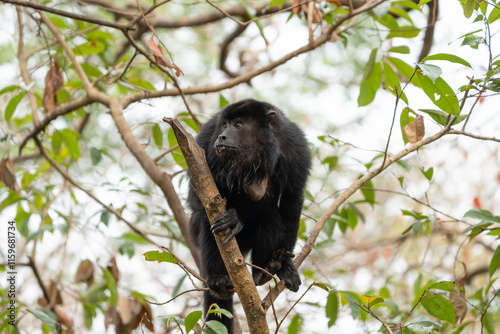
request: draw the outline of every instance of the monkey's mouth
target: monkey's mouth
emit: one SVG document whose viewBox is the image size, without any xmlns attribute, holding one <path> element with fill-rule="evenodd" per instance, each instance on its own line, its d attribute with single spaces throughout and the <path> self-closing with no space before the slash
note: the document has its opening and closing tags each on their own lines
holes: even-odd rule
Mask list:
<svg viewBox="0 0 500 334">
<path fill-rule="evenodd" d="M 230 145 L 219 144 L 215 146 L 216 152 L 219 154 L 233 154 L 237 152 L 238 152 L 238 147 Z"/>
</svg>

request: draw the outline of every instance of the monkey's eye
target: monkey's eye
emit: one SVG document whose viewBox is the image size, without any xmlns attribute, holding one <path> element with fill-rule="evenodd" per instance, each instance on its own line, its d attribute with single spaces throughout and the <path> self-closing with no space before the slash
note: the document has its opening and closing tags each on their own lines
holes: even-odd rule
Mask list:
<svg viewBox="0 0 500 334">
<path fill-rule="evenodd" d="M 236 122 L 234 126 L 237 128 L 241 128 L 243 125 L 244 124 L 240 121 Z"/>
</svg>

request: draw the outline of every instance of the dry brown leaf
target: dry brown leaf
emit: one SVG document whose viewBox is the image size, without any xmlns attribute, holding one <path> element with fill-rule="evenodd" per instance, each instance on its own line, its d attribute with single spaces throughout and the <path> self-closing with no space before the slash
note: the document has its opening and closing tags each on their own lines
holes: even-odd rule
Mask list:
<svg viewBox="0 0 500 334">
<path fill-rule="evenodd" d="M 134 299 L 128 298 L 123 296 L 119 296 L 118 305 L 118 312 L 122 328 L 133 329 L 137 328 L 142 321 L 147 328 L 151 331 L 154 331 L 153 325 L 151 322 L 152 316 L 151 309 L 148 304 L 143 305 L 142 303 Z"/>
<path fill-rule="evenodd" d="M 120 277 L 120 274 L 117 265 L 116 260 L 117 259 L 113 256 L 110 261 L 112 263 L 106 267 L 110 271 L 114 278 L 116 282 L 118 282 Z"/>
<path fill-rule="evenodd" d="M 85 282 L 89 284 L 93 283 L 93 278 L 94 270 L 95 268 L 93 263 L 88 260 L 83 260 L 80 264 L 75 275 L 75 282 Z"/>
<path fill-rule="evenodd" d="M 38 299 L 38 304 L 44 307 L 49 307 L 57 305 L 62 305 L 63 303 L 62 297 L 60 292 L 57 287 L 55 280 L 51 280 L 48 289 L 47 287 L 47 292 L 48 296 L 50 299 L 50 301 L 47 301 L 45 297 L 42 297 Z"/>
<path fill-rule="evenodd" d="M 340 7 L 342 7 L 342 4 L 337 0 L 326 0 L 326 2 L 332 3 Z"/>
<path fill-rule="evenodd" d="M 313 16 L 312 19 L 312 23 L 317 24 L 318 24 L 322 23 L 323 14 L 316 6 L 312 6 L 312 11 L 311 15 Z M 310 13 L 308 12 L 307 14 L 309 15 Z"/>
<path fill-rule="evenodd" d="M 168 60 L 165 56 L 160 46 L 154 41 L 154 37 L 151 37 L 148 42 L 148 45 L 152 52 L 156 63 L 157 64 L 161 66 L 167 67 L 175 70 L 175 73 L 177 77 L 184 74 L 183 73 L 178 66 Z"/>
<path fill-rule="evenodd" d="M 456 322 L 458 324 L 462 323 L 462 322 L 465 317 L 467 313 L 467 301 L 465 297 L 465 292 L 464 283 L 461 281 L 456 281 L 453 290 L 457 293 L 449 292 L 449 299 L 455 308 Z"/>
<path fill-rule="evenodd" d="M 58 65 L 54 62 L 47 74 L 45 78 L 45 86 L 43 98 L 43 104 L 46 112 L 50 111 L 57 106 L 57 95 L 58 91 L 62 88 L 64 83 L 61 71 Z"/>
<path fill-rule="evenodd" d="M 297 6 L 293 8 L 292 11 L 295 15 L 299 15 L 301 10 L 301 6 L 298 6 L 298 4 L 299 4 L 301 0 L 293 0 L 292 5 L 293 6 Z"/>
<path fill-rule="evenodd" d="M 19 187 L 16 180 L 15 173 L 15 168 L 13 162 L 10 158 L 6 158 L 1 161 L 0 166 L 0 181 L 1 181 L 9 188 L 13 191 L 18 192 L 19 192 Z"/>
<path fill-rule="evenodd" d="M 73 329 L 74 324 L 73 320 L 67 316 L 60 306 L 56 306 L 55 308 L 55 312 L 58 318 L 62 325 L 64 325 L 66 328 L 66 334 L 74 333 L 74 327 Z"/>
<path fill-rule="evenodd" d="M 414 143 L 419 141 L 424 137 L 425 133 L 425 129 L 424 125 L 423 118 L 421 115 L 417 115 L 415 121 L 412 122 L 403 127 L 403 131 L 407 139 L 410 143 Z"/>
</svg>

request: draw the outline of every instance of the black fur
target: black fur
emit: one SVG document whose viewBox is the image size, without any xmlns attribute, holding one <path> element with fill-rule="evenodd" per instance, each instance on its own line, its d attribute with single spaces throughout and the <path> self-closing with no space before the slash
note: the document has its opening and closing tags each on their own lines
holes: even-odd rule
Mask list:
<svg viewBox="0 0 500 334">
<path fill-rule="evenodd" d="M 252 263 L 267 270 L 284 281 L 287 288 L 293 291 L 297 291 L 301 281 L 292 259 L 299 226 L 299 221 L 304 198 L 304 190 L 311 163 L 311 154 L 303 133 L 296 124 L 287 119 L 280 110 L 268 103 L 248 99 L 230 105 L 213 116 L 202 128 L 197 138 L 198 144 L 205 150 L 208 164 L 222 197 L 227 199 L 227 213 L 219 219 L 211 230 L 207 215 L 194 190 L 190 186 L 188 202 L 192 210 L 190 221 L 191 233 L 201 252 L 203 266 L 202 272 L 212 293 L 204 293 L 205 313 L 211 304 L 216 303 L 221 307 L 232 312 L 232 293 L 227 291 L 233 287 L 219 252 L 212 232 L 231 227 L 241 250 L 244 255 L 252 251 L 251 257 Z M 263 284 L 271 278 L 259 270 L 253 268 L 253 277 L 256 284 Z M 214 319 L 224 323 L 232 334 L 232 321 L 224 316 L 220 319 L 210 315 L 209 320 Z"/>
</svg>

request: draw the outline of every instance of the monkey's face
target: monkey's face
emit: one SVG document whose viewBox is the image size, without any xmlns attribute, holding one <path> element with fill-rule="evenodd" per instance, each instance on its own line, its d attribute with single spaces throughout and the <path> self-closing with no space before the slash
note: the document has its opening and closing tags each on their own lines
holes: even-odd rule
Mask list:
<svg viewBox="0 0 500 334">
<path fill-rule="evenodd" d="M 222 122 L 220 132 L 214 144 L 214 149 L 219 157 L 227 159 L 238 160 L 238 161 L 252 159 L 251 152 L 255 152 L 257 146 L 259 128 L 257 122 L 254 120 L 246 118 L 238 118 L 234 119 L 226 119 Z"/>
</svg>

